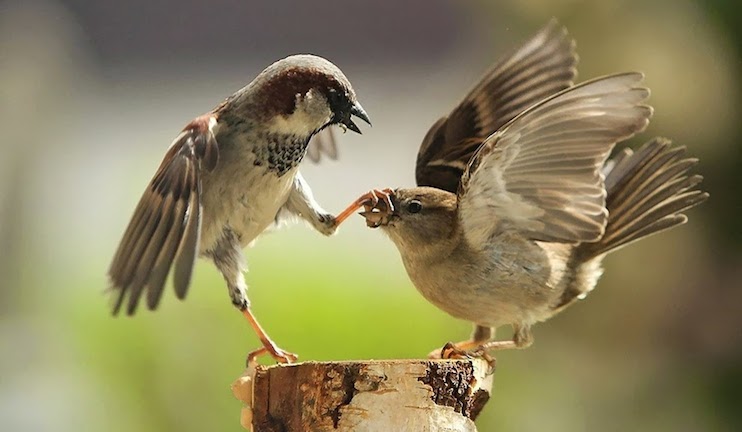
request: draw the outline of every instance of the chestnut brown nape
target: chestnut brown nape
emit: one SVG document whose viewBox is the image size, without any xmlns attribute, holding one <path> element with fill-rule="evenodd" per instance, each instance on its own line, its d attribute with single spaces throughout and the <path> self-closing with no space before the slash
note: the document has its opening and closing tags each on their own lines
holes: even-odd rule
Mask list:
<svg viewBox="0 0 742 432">
<path fill-rule="evenodd" d="M 342 95 L 354 102 L 356 101 L 355 93 L 350 83 L 341 70 L 330 62 L 320 57 L 309 55 L 296 55 L 281 60 L 268 67 L 261 75 L 268 77 L 261 88 L 258 98 L 267 115 L 289 115 L 295 110 L 296 96 L 305 94 L 311 89 L 317 89 L 330 101 L 332 93 Z"/>
</svg>

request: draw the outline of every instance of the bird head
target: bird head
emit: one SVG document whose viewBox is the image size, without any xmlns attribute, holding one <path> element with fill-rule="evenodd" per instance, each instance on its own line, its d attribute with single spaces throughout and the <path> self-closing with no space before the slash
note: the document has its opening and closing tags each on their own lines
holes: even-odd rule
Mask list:
<svg viewBox="0 0 742 432">
<path fill-rule="evenodd" d="M 358 133 L 362 133 L 352 118 L 354 116 L 370 124 L 369 117 L 359 102 L 349 81 L 339 68 L 324 58 L 312 55 L 294 55 L 278 61 L 266 68 L 247 89 L 254 88 L 256 106 L 260 106 L 264 113 L 264 117 L 273 133 L 309 136 L 325 127 L 336 124 Z"/>
<path fill-rule="evenodd" d="M 368 208 L 359 214 L 365 217 L 368 226 L 373 228 L 380 227 L 401 250 L 414 251 L 423 249 L 439 240 L 448 239 L 456 227 L 456 216 L 457 204 L 456 195 L 446 191 L 429 187 L 419 187 L 407 189 L 397 189 L 389 193 L 388 199 L 380 199 L 373 208 Z"/>
</svg>

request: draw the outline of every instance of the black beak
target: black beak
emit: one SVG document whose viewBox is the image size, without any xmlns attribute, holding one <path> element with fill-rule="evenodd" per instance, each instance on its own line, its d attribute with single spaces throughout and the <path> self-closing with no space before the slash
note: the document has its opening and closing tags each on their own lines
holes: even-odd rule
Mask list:
<svg viewBox="0 0 742 432">
<path fill-rule="evenodd" d="M 369 118 L 367 114 L 359 102 L 356 102 L 351 108 L 350 113 L 355 116 L 359 118 L 365 122 L 371 127 L 371 123 Z"/>
<path fill-rule="evenodd" d="M 347 128 L 356 133 L 361 134 L 361 131 L 351 118 L 351 115 L 357 117 L 362 120 L 371 125 L 370 119 L 360 103 L 356 102 L 351 106 L 347 117 L 343 123 Z"/>
</svg>

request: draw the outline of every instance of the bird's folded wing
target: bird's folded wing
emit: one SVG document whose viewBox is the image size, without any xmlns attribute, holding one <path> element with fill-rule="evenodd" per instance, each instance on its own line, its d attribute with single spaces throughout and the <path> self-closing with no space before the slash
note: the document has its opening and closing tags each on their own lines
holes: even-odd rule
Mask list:
<svg viewBox="0 0 742 432">
<path fill-rule="evenodd" d="M 416 166 L 416 178 L 419 186 L 431 186 L 455 193 L 462 174 L 472 156 L 484 139 L 527 108 L 551 95 L 571 86 L 576 74 L 577 57 L 574 42 L 557 20 L 553 20 L 533 37 L 487 72 L 462 101 L 449 115 L 438 120 L 430 129 L 423 141 L 418 154 Z"/>
<path fill-rule="evenodd" d="M 467 240 L 473 245 L 481 247 L 494 235 L 505 230 L 515 230 L 534 240 L 571 243 L 598 240 L 604 231 L 606 219 L 604 178 L 600 171 L 615 143 L 628 138 L 645 128 L 653 110 L 642 103 L 649 95 L 649 90 L 640 86 L 643 76 L 638 73 L 626 73 L 595 79 L 567 89 L 529 108 L 487 139 L 470 162 L 462 178 L 458 193 L 460 222 Z"/>
<path fill-rule="evenodd" d="M 154 177 L 145 191 L 126 230 L 109 270 L 109 276 L 113 293 L 113 313 L 117 314 L 124 304 L 128 314 L 133 314 L 142 295 L 146 290 L 148 307 L 153 310 L 158 305 L 168 273 L 174 263 L 174 283 L 177 296 L 183 298 L 187 291 L 198 250 L 202 211 L 200 199 L 201 175 L 202 170 L 213 170 L 218 161 L 219 152 L 213 131 L 216 119 L 207 115 L 193 120 L 173 142 Z"/>
</svg>

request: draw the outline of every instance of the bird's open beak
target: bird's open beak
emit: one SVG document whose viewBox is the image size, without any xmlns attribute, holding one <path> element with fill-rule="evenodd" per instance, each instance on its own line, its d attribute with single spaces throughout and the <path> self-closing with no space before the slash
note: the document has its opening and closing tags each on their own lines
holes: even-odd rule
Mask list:
<svg viewBox="0 0 742 432">
<path fill-rule="evenodd" d="M 363 204 L 365 211 L 358 213 L 366 219 L 367 226 L 371 228 L 375 228 L 388 225 L 395 211 L 395 206 L 393 202 L 394 191 L 388 188 L 383 190 L 374 189 L 364 196 L 366 200 Z"/>
<path fill-rule="evenodd" d="M 365 111 L 359 102 L 355 102 L 351 108 L 347 117 L 343 123 L 348 129 L 356 133 L 361 134 L 361 131 L 351 118 L 351 116 L 355 116 L 364 121 L 368 124 L 371 125 L 370 119 Z"/>
<path fill-rule="evenodd" d="M 384 211 L 374 210 L 369 210 L 358 213 L 366 219 L 366 223 L 368 227 L 375 228 L 384 225 L 388 224 L 388 219 L 389 213 Z"/>
</svg>

